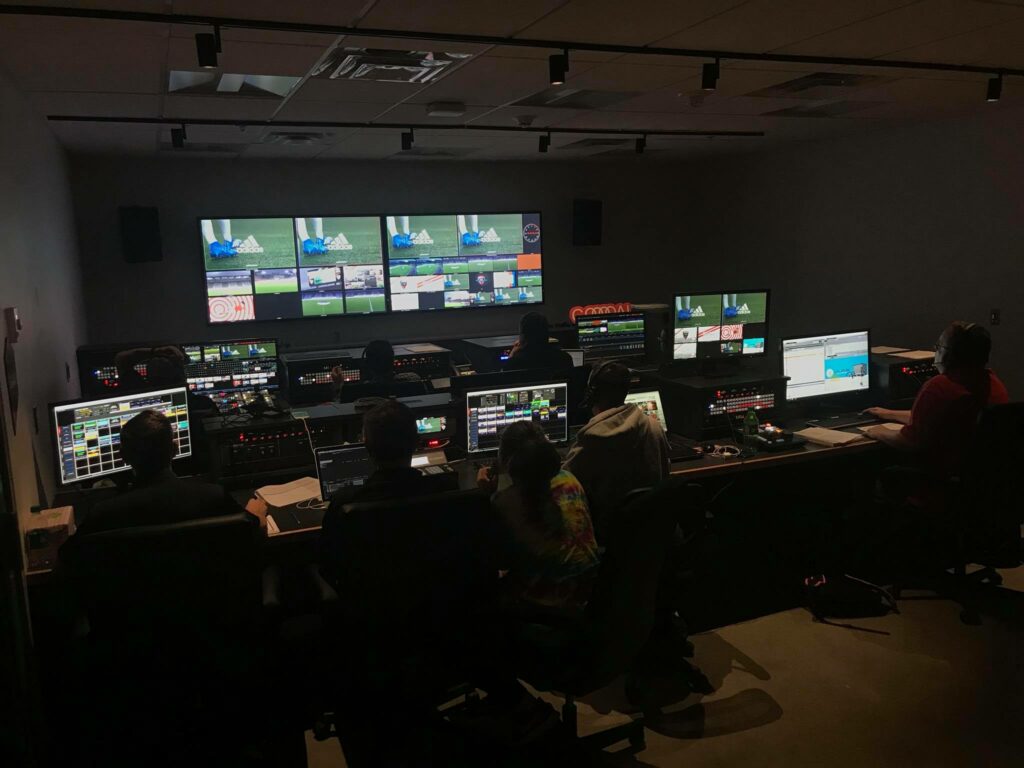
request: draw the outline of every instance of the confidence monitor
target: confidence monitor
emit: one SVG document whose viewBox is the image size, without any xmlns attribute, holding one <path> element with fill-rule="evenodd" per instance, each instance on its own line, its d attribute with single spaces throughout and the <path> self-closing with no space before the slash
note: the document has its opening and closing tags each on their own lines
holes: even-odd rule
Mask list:
<svg viewBox="0 0 1024 768">
<path fill-rule="evenodd" d="M 150 409 L 163 413 L 171 422 L 174 440 L 175 460 L 192 454 L 191 436 L 186 389 L 180 387 L 95 400 L 81 400 L 51 405 L 51 424 L 54 431 L 56 456 L 61 484 L 66 485 L 128 470 L 120 450 L 121 434 L 124 425 L 140 412 Z"/>
<path fill-rule="evenodd" d="M 388 273 L 392 312 L 490 307 L 543 303 L 543 293 L 541 216 L 539 212 L 513 213 L 468 213 L 417 215 L 389 215 L 384 218 L 384 233 L 387 244 Z"/>
<path fill-rule="evenodd" d="M 730 293 L 676 294 L 673 304 L 673 337 L 672 360 L 680 360 L 734 357 L 764 354 L 768 328 L 769 292 L 764 289 Z"/>
<path fill-rule="evenodd" d="M 866 393 L 870 386 L 870 336 L 867 330 L 853 331 L 783 339 L 782 344 L 783 375 L 789 377 L 786 390 L 786 401 L 846 395 L 857 392 Z"/>
<path fill-rule="evenodd" d="M 222 408 L 236 407 L 243 399 L 244 393 L 254 393 L 259 390 L 274 391 L 278 389 L 278 344 L 276 339 L 244 339 L 240 340 L 186 343 L 182 347 L 187 357 L 186 368 L 186 383 L 193 392 L 211 397 Z"/>
<path fill-rule="evenodd" d="M 597 316 L 579 316 L 576 320 L 578 343 L 584 354 L 584 359 L 596 359 L 642 357 L 645 353 L 645 319 L 643 313 L 617 313 Z"/>
<path fill-rule="evenodd" d="M 553 443 L 564 443 L 568 441 L 568 425 L 567 382 L 557 382 L 484 390 L 470 390 L 466 394 L 467 428 L 467 451 L 471 454 L 497 451 L 502 433 L 509 425 L 522 421 L 532 422 L 538 425 Z"/>
</svg>

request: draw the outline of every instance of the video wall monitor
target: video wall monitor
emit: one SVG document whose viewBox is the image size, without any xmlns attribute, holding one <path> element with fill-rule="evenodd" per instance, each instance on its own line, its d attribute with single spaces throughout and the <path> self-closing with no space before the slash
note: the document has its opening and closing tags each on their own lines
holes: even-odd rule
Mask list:
<svg viewBox="0 0 1024 768">
<path fill-rule="evenodd" d="M 174 460 L 190 456 L 192 452 L 191 434 L 186 389 L 181 387 L 93 400 L 81 400 L 51 405 L 51 424 L 54 430 L 56 456 L 61 484 L 67 485 L 131 469 L 121 456 L 121 431 L 126 423 L 143 410 L 152 409 L 162 413 L 171 421 L 174 443 Z"/>
<path fill-rule="evenodd" d="M 783 339 L 782 344 L 783 372 L 788 378 L 786 396 L 787 401 L 839 395 L 855 392 L 867 392 L 870 387 L 870 336 L 868 330 L 862 330 L 805 337 Z"/>
<path fill-rule="evenodd" d="M 768 328 L 769 293 L 766 289 L 733 293 L 676 294 L 673 304 L 673 360 L 681 360 L 756 355 L 764 354 Z"/>
<path fill-rule="evenodd" d="M 387 304 L 379 217 L 366 217 L 326 217 L 201 219 L 200 227 L 204 261 L 209 323 L 213 324 L 387 312 Z"/>
<path fill-rule="evenodd" d="M 480 214 L 443 215 L 393 215 L 384 217 L 388 257 L 388 274 L 392 311 L 455 309 L 542 303 L 543 297 L 541 218 L 539 213 Z"/>
<path fill-rule="evenodd" d="M 644 356 L 645 343 L 645 321 L 643 313 L 619 313 L 596 316 L 579 316 L 576 321 L 579 348 L 583 350 L 586 359 L 621 358 Z"/>
<path fill-rule="evenodd" d="M 467 422 L 467 449 L 469 453 L 480 453 L 498 450 L 501 435 L 508 426 L 519 421 L 531 421 L 539 426 L 553 443 L 565 443 L 568 439 L 567 383 L 559 382 L 495 389 L 466 391 Z"/>
</svg>

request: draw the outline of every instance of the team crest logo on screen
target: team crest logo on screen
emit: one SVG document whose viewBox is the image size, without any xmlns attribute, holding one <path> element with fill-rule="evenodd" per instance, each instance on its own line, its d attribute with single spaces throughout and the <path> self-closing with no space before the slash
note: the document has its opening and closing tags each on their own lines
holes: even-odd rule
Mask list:
<svg viewBox="0 0 1024 768">
<path fill-rule="evenodd" d="M 535 223 L 528 223 L 523 228 L 523 238 L 525 242 L 533 244 L 539 241 L 541 232 L 540 231 L 540 227 Z"/>
</svg>

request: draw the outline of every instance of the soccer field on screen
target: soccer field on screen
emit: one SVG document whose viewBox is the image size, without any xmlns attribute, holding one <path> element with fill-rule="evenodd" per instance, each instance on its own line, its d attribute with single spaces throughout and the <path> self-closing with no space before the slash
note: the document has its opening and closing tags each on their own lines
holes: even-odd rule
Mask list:
<svg viewBox="0 0 1024 768">
<path fill-rule="evenodd" d="M 383 294 L 370 296 L 349 294 L 345 296 L 346 312 L 350 314 L 373 313 L 386 311 L 386 300 Z"/>
<path fill-rule="evenodd" d="M 312 296 L 304 295 L 302 299 L 302 311 L 304 316 L 339 315 L 344 314 L 344 305 L 341 293 L 322 296 Z"/>
<path fill-rule="evenodd" d="M 324 239 L 331 238 L 333 242 L 327 246 L 330 250 L 323 254 L 305 254 L 296 227 L 296 244 L 300 266 L 320 266 L 378 264 L 382 262 L 381 227 L 379 217 L 324 217 L 322 228 Z M 306 217 L 305 221 L 308 235 L 313 238 L 315 229 L 313 219 Z M 344 245 L 345 239 L 351 248 L 338 247 Z"/>
<path fill-rule="evenodd" d="M 521 214 L 480 214 L 478 218 L 479 230 L 485 237 L 493 230 L 498 239 L 496 242 L 483 242 L 478 245 L 463 245 L 460 232 L 459 249 L 459 255 L 468 256 L 488 254 L 518 254 L 523 252 L 523 226 Z M 469 222 L 469 215 L 464 218 Z"/>
<path fill-rule="evenodd" d="M 750 313 L 742 313 L 736 316 L 736 321 L 744 323 L 758 323 L 765 322 L 767 309 L 767 297 L 765 293 L 758 292 L 756 293 L 744 293 L 736 294 L 736 306 L 741 308 L 745 305 Z M 722 323 L 728 323 L 730 318 L 724 318 Z M 723 301 L 723 308 L 726 306 Z"/>
<path fill-rule="evenodd" d="M 292 218 L 269 218 L 265 219 L 249 219 L 211 220 L 213 234 L 219 242 L 226 242 L 227 236 L 222 222 L 227 221 L 232 241 L 241 241 L 235 255 L 216 258 L 210 257 L 210 246 L 200 228 L 200 238 L 204 251 L 205 266 L 207 271 L 280 268 L 295 267 L 295 251 Z M 263 250 L 255 252 L 245 252 L 249 248 Z"/>
</svg>

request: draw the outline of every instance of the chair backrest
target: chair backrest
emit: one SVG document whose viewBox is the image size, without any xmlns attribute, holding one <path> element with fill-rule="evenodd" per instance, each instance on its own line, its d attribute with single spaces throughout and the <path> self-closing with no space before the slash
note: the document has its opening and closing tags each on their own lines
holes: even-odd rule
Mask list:
<svg viewBox="0 0 1024 768">
<path fill-rule="evenodd" d="M 586 614 L 580 683 L 589 690 L 604 685 L 626 670 L 646 642 L 654 625 L 658 589 L 668 547 L 673 538 L 676 505 L 685 482 L 670 480 L 645 493 L 631 494 L 609 522 L 598 578 Z"/>
<path fill-rule="evenodd" d="M 192 629 L 241 628 L 258 620 L 262 604 L 262 589 L 257 532 L 248 514 L 242 513 L 164 525 L 130 527 L 73 537 L 61 551 L 62 565 L 86 612 L 92 631 L 116 635 L 124 631 L 154 633 Z"/>
<path fill-rule="evenodd" d="M 997 549 L 1002 555 L 992 564 L 1009 567 L 1020 563 L 1020 526 L 1024 520 L 1024 503 L 1020 501 L 1018 474 L 1024 467 L 1024 403 L 1011 403 L 987 407 L 979 415 L 971 452 L 966 458 L 962 475 L 961 504 L 970 506 L 966 513 L 966 522 L 974 538 L 987 550 Z"/>
</svg>

